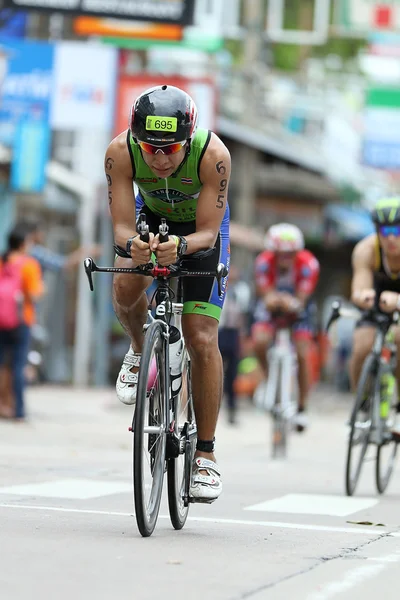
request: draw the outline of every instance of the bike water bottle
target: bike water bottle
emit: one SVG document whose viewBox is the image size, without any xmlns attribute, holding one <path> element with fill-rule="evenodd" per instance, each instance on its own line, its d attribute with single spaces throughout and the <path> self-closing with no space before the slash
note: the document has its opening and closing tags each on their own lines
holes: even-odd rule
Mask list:
<svg viewBox="0 0 400 600">
<path fill-rule="evenodd" d="M 183 341 L 179 329 L 174 326 L 170 326 L 169 349 L 169 356 L 171 380 L 172 393 L 175 395 L 179 393 L 181 386 Z"/>
</svg>

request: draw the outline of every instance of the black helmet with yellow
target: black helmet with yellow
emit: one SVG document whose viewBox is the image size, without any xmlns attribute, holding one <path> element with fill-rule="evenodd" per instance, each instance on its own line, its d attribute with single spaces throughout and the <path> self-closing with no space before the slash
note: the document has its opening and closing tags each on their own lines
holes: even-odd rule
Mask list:
<svg viewBox="0 0 400 600">
<path fill-rule="evenodd" d="M 378 227 L 384 225 L 389 225 L 400 224 L 400 196 L 395 196 L 393 197 L 385 197 L 379 200 L 371 212 L 371 217 L 374 223 Z"/>
</svg>

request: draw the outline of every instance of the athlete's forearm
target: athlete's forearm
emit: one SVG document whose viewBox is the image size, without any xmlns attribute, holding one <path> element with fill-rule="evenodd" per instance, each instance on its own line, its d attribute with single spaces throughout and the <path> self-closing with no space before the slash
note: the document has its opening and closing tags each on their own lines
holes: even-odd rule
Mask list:
<svg viewBox="0 0 400 600">
<path fill-rule="evenodd" d="M 214 248 L 218 234 L 211 230 L 203 230 L 184 236 L 187 241 L 188 245 L 187 249 L 186 254 L 191 254 L 200 250 L 204 250 L 210 248 Z"/>
<path fill-rule="evenodd" d="M 114 238 L 115 244 L 125 249 L 127 240 L 137 234 L 136 230 L 132 227 L 123 224 L 119 224 L 114 227 Z"/>
</svg>

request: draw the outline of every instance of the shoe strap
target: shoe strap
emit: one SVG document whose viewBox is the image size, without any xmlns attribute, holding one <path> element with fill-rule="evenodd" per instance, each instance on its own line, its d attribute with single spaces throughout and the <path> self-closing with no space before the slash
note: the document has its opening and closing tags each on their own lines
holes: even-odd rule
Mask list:
<svg viewBox="0 0 400 600">
<path fill-rule="evenodd" d="M 140 366 L 141 357 L 141 353 L 138 353 L 130 351 L 125 355 L 124 359 L 123 364 L 131 366 L 138 367 Z"/>
<path fill-rule="evenodd" d="M 203 457 L 197 457 L 194 461 L 194 468 L 198 471 L 202 470 L 206 470 L 211 475 L 213 474 L 219 477 L 221 476 L 221 472 L 219 467 L 215 462 L 210 460 Z"/>
<path fill-rule="evenodd" d="M 134 384 L 136 385 L 138 381 L 138 373 L 133 373 L 130 371 L 126 369 L 124 369 L 122 373 L 120 375 L 120 381 L 126 384 Z"/>
</svg>

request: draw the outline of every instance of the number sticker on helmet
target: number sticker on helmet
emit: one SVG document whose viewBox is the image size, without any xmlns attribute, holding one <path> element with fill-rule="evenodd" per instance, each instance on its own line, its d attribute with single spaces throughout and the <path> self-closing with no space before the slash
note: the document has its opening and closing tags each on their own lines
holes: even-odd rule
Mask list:
<svg viewBox="0 0 400 600">
<path fill-rule="evenodd" d="M 177 117 L 170 117 L 152 116 L 148 115 L 146 119 L 146 130 L 158 131 L 163 132 L 170 132 L 172 133 L 177 131 Z"/>
</svg>

